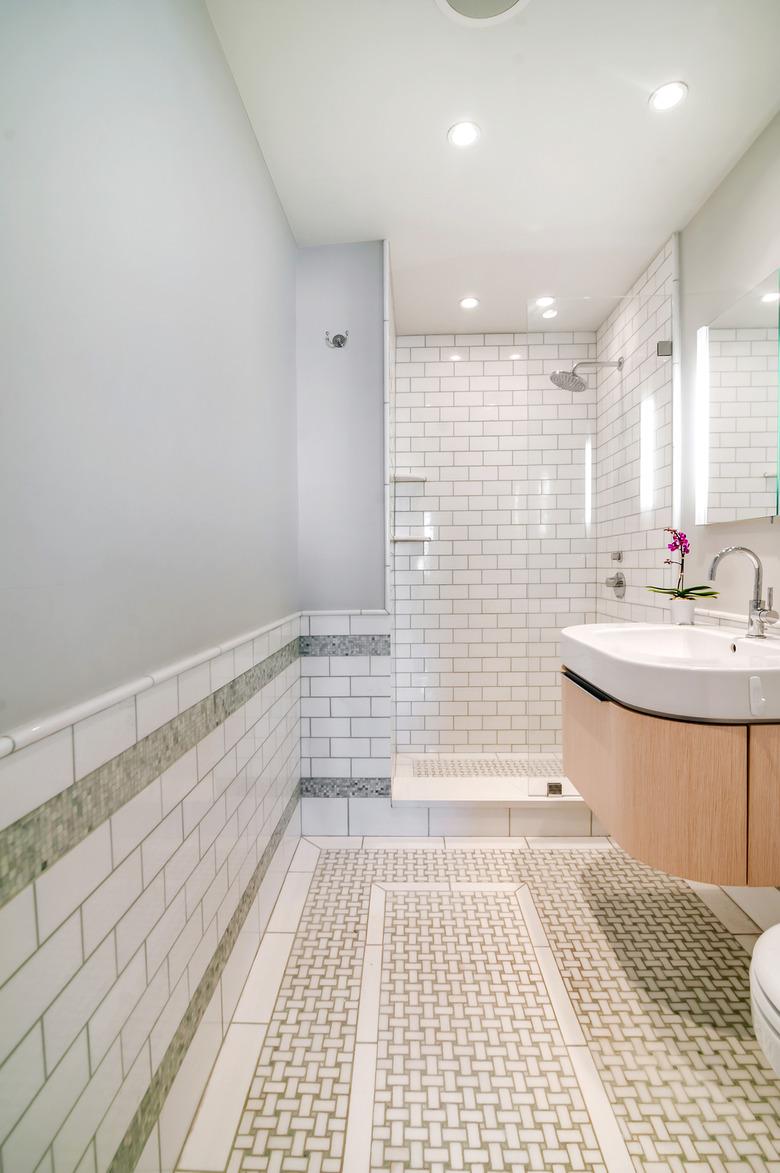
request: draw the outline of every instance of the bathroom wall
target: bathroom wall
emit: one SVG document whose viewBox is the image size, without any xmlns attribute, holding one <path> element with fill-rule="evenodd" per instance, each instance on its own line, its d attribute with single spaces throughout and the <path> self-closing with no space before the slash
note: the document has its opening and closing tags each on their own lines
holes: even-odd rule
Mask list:
<svg viewBox="0 0 780 1173">
<path fill-rule="evenodd" d="M 300 249 L 297 267 L 297 365 L 300 603 L 306 610 L 383 608 L 385 589 L 384 509 L 384 419 L 383 242 Z M 332 334 L 349 331 L 348 345 L 340 350 L 326 347 L 325 330 Z"/>
<path fill-rule="evenodd" d="M 663 567 L 668 539 L 662 530 L 672 524 L 672 359 L 657 357 L 656 343 L 672 337 L 673 246 L 671 240 L 654 258 L 597 332 L 597 355 L 600 360 L 624 359 L 624 369 L 604 368 L 598 372 L 595 474 L 597 620 L 665 621 L 669 609 L 645 588 L 649 585 L 664 586 L 671 578 Z M 619 600 L 603 580 L 621 570 L 627 582 L 625 597 Z M 622 552 L 622 561 L 612 560 L 612 552 Z"/>
<path fill-rule="evenodd" d="M 3 4 L 0 16 L 0 100 L 4 113 L 0 223 L 3 389 L 0 435 L 0 515 L 4 569 L 0 591 L 0 733 L 0 810 L 0 1163 L 4 1171 L 90 1172 L 122 1167 L 170 1173 L 299 833 L 300 711 L 295 370 L 295 245 L 203 5 L 193 0 L 164 0 L 144 6 L 44 2 Z"/>
<path fill-rule="evenodd" d="M 397 342 L 393 453 L 395 477 L 422 476 L 421 483 L 395 481 L 395 632 L 396 743 L 399 751 L 546 750 L 557 746 L 560 727 L 558 632 L 564 626 L 594 618 L 594 538 L 586 518 L 585 471 L 596 422 L 596 391 L 574 396 L 551 385 L 549 372 L 595 354 L 595 334 L 552 333 L 398 337 Z"/>
<path fill-rule="evenodd" d="M 0 518 L 4 568 L 0 588 L 0 731 L 63 707 L 293 611 L 296 605 L 295 244 L 204 6 L 197 0 L 162 0 L 152 5 L 9 0 L 0 12 L 0 95 L 4 132 L 0 157 L 1 334 L 3 396 L 0 435 Z"/>
<path fill-rule="evenodd" d="M 780 523 L 766 519 L 701 526 L 694 525 L 694 448 L 698 424 L 695 414 L 696 333 L 699 326 L 708 324 L 780 265 L 780 118 L 778 114 L 681 232 L 682 294 L 682 335 L 684 432 L 683 493 L 684 527 L 689 531 L 693 545 L 691 568 L 695 580 L 704 581 L 709 560 L 719 549 L 734 544 L 748 545 L 758 553 L 764 564 L 766 585 L 780 586 Z M 736 557 L 725 561 L 719 570 L 717 584 L 721 596 L 709 604 L 713 611 L 745 615 L 752 590 L 752 572 L 745 561 Z"/>
</svg>

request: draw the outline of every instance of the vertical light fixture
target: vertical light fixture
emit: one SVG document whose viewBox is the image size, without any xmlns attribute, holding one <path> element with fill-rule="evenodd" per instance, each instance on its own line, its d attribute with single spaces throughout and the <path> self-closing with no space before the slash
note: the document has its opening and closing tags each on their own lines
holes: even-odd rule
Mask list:
<svg viewBox="0 0 780 1173">
<path fill-rule="evenodd" d="M 683 461 L 683 444 L 684 436 L 682 402 L 681 340 L 680 245 L 680 232 L 675 232 L 672 237 L 672 263 L 673 271 L 671 289 L 672 329 L 672 524 L 675 528 L 682 529 Z"/>
<path fill-rule="evenodd" d="M 655 397 L 651 395 L 642 400 L 640 408 L 640 512 L 649 512 L 654 508 L 655 486 Z"/>
<path fill-rule="evenodd" d="M 694 452 L 695 478 L 695 520 L 697 525 L 707 525 L 709 477 L 709 426 L 710 392 L 709 337 L 709 327 L 703 326 L 697 330 L 695 400 L 695 429 Z"/>
<path fill-rule="evenodd" d="M 584 457 L 584 518 L 586 531 L 586 535 L 589 535 L 592 523 L 592 436 L 587 436 L 585 440 Z"/>
</svg>

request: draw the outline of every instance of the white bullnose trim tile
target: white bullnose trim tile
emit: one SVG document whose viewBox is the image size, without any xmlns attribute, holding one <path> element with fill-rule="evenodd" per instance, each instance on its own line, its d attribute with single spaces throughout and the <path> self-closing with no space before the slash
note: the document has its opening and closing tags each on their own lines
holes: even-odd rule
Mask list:
<svg viewBox="0 0 780 1173">
<path fill-rule="evenodd" d="M 215 647 L 211 647 L 91 698 L 81 703 L 8 731 L 0 736 L 0 759 L 14 754 L 24 748 L 72 726 L 153 688 L 192 669 L 209 662 L 222 654 L 273 631 L 290 625 L 292 629 L 291 639 L 295 637 L 302 613 L 294 612 L 282 618 L 243 634 Z"/>
<path fill-rule="evenodd" d="M 223 1043 L 218 1054 L 192 1127 L 178 1162 L 178 1170 L 201 1173 L 223 1173 L 227 1164 L 247 1093 L 256 1068 L 266 1029 L 264 1025 L 253 1025 L 234 1022 L 229 1026 Z"/>
</svg>

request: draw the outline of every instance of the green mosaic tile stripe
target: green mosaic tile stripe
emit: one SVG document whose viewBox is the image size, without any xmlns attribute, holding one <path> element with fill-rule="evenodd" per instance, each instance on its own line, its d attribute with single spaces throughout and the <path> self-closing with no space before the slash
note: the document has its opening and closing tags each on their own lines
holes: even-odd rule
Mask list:
<svg viewBox="0 0 780 1173">
<path fill-rule="evenodd" d="M 56 862 L 208 734 L 215 729 L 299 657 L 299 642 L 296 638 L 258 664 L 226 684 L 154 732 L 0 832 L 0 908 Z"/>
<path fill-rule="evenodd" d="M 161 1111 L 166 1098 L 217 985 L 233 947 L 272 859 L 299 801 L 299 785 L 295 789 L 251 878 L 177 1029 L 109 1167 L 108 1173 L 130 1173 L 135 1167 Z"/>
<path fill-rule="evenodd" d="M 332 778 L 309 777 L 301 779 L 301 797 L 333 798 L 342 797 L 384 797 L 391 795 L 391 779 L 386 777 Z"/>
<path fill-rule="evenodd" d="M 389 656 L 391 651 L 390 635 L 318 635 L 318 636 L 300 636 L 300 656 Z"/>
</svg>

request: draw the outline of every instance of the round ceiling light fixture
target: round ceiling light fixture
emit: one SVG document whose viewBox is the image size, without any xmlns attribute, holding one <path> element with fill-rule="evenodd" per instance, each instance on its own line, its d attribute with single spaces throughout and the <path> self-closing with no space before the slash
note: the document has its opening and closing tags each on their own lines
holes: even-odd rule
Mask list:
<svg viewBox="0 0 780 1173">
<path fill-rule="evenodd" d="M 663 112 L 674 108 L 684 100 L 688 92 L 688 85 L 681 81 L 674 81 L 662 85 L 650 95 L 649 104 L 654 110 Z"/>
<path fill-rule="evenodd" d="M 555 309 L 546 309 L 542 314 L 543 319 L 551 319 L 557 317 L 558 311 Z"/>
<path fill-rule="evenodd" d="M 477 308 L 479 304 L 479 300 L 473 296 L 465 296 L 459 303 L 461 308 L 468 310 Z"/>
<path fill-rule="evenodd" d="M 454 146 L 461 148 L 472 146 L 480 139 L 481 131 L 478 125 L 469 121 L 463 121 L 455 124 L 449 128 L 447 136 L 450 143 Z"/>
<path fill-rule="evenodd" d="M 537 298 L 535 303 L 537 307 L 542 308 L 546 308 L 554 304 L 555 298 L 551 296 L 543 296 L 538 298 Z"/>
<path fill-rule="evenodd" d="M 436 0 L 437 6 L 456 22 L 474 27 L 499 23 L 512 17 L 524 9 L 531 0 Z"/>
</svg>

